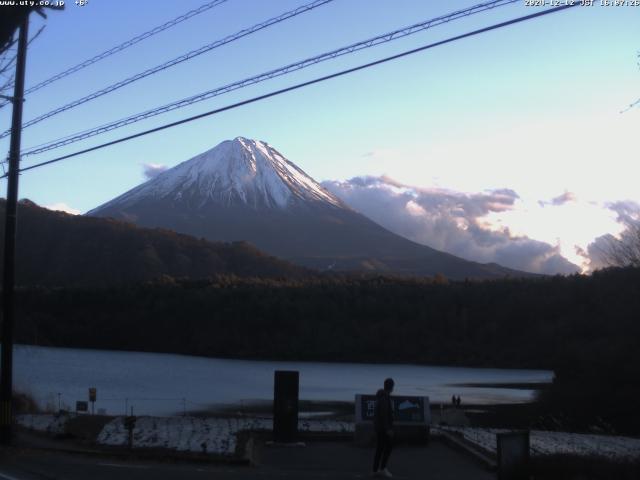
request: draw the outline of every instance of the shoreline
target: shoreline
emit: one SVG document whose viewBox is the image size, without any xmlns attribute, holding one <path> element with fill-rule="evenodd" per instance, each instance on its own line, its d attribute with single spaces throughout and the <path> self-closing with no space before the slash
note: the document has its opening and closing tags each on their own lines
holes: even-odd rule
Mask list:
<svg viewBox="0 0 640 480">
<path fill-rule="evenodd" d="M 459 407 L 454 407 L 449 404 L 433 403 L 431 407 L 432 416 L 438 415 L 442 410 L 447 412 L 458 411 L 465 415 L 472 426 L 498 428 L 502 427 L 525 428 L 539 415 L 540 403 L 536 401 L 531 402 L 479 404 L 475 403 L 464 404 Z M 299 400 L 299 419 L 331 420 L 340 421 L 353 421 L 355 416 L 355 402 L 340 401 Z M 241 407 L 234 405 L 213 406 L 207 409 L 189 412 L 188 416 L 201 417 L 236 418 L 254 417 L 265 418 L 273 418 L 273 404 L 269 401 L 245 404 Z"/>
<path fill-rule="evenodd" d="M 527 390 L 540 390 L 548 388 L 552 385 L 553 381 L 542 381 L 540 382 L 505 382 L 485 383 L 475 382 L 446 384 L 448 386 L 452 387 L 475 388 L 489 388 L 504 389 Z"/>
</svg>

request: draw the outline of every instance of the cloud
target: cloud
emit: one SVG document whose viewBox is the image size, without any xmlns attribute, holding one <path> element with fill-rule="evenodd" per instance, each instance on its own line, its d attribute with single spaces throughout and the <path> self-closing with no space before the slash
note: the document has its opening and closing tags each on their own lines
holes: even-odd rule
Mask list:
<svg viewBox="0 0 640 480">
<path fill-rule="evenodd" d="M 166 165 L 150 163 L 143 163 L 143 175 L 148 179 L 156 178 L 155 177 L 169 168 Z"/>
<path fill-rule="evenodd" d="M 71 214 L 75 215 L 79 215 L 81 213 L 80 210 L 74 208 L 70 206 L 63 202 L 59 202 L 54 204 L 49 205 L 45 205 L 44 208 L 55 211 L 62 211 Z"/>
<path fill-rule="evenodd" d="M 577 249 L 577 253 L 583 257 L 589 271 L 593 271 L 598 269 L 616 265 L 620 261 L 625 261 L 621 257 L 620 252 L 629 251 L 629 245 L 632 252 L 638 252 L 638 245 L 640 238 L 640 205 L 636 202 L 627 200 L 608 203 L 607 208 L 617 214 L 616 221 L 625 227 L 617 235 L 607 234 L 598 237 L 588 245 L 586 249 Z"/>
<path fill-rule="evenodd" d="M 610 251 L 612 245 L 619 241 L 612 234 L 604 234 L 606 235 L 599 236 L 584 249 L 576 246 L 576 253 L 584 258 L 583 266 L 590 272 L 609 266 L 608 252 Z"/>
<path fill-rule="evenodd" d="M 627 249 L 628 245 L 638 245 L 638 241 L 640 237 L 640 204 L 634 201 L 624 200 L 626 201 L 608 202 L 603 206 L 616 214 L 615 220 L 620 228 L 598 236 L 584 248 L 577 246 L 575 248 L 576 252 L 583 260 L 583 266 L 586 271 L 592 272 L 598 269 L 615 266 L 616 262 L 616 253 Z"/>
<path fill-rule="evenodd" d="M 574 193 L 566 191 L 564 193 L 558 196 L 553 198 L 549 201 L 540 201 L 538 202 L 541 207 L 548 205 L 555 206 L 560 206 L 570 202 L 574 202 L 578 199 Z"/>
<path fill-rule="evenodd" d="M 637 202 L 626 200 L 628 201 L 620 201 L 607 204 L 607 208 L 608 208 L 617 214 L 617 221 L 625 225 L 635 224 L 640 222 L 640 206 Z"/>
<path fill-rule="evenodd" d="M 519 197 L 517 193 L 509 188 L 469 194 L 436 188 L 423 188 L 406 185 L 386 177 L 365 176 L 353 178 L 344 182 L 332 181 L 323 182 L 323 186 L 354 208 L 391 231 L 417 242 L 467 259 L 484 263 L 495 262 L 507 267 L 539 273 L 556 274 L 568 274 L 577 272 L 579 268 L 560 255 L 559 247 L 523 236 L 514 236 L 507 227 L 491 226 L 485 217 L 492 212 L 500 213 L 513 209 Z"/>
</svg>

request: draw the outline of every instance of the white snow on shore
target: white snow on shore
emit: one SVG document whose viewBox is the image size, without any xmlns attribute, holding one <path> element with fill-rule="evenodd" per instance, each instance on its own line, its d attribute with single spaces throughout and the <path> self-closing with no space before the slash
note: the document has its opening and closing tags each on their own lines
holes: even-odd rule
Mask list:
<svg viewBox="0 0 640 480">
<path fill-rule="evenodd" d="M 64 433 L 66 423 L 70 417 L 66 415 L 42 414 L 22 414 L 16 416 L 16 422 L 20 425 L 26 428 L 37 431 L 52 434 L 60 434 Z"/>
<path fill-rule="evenodd" d="M 270 431 L 273 425 L 271 418 L 243 417 L 239 418 L 193 417 L 159 417 L 143 416 L 137 418 L 133 432 L 134 448 L 156 448 L 187 452 L 204 452 L 222 455 L 235 455 L 237 446 L 237 433 L 244 431 Z M 620 436 L 569 433 L 533 430 L 530 437 L 531 453 L 535 456 L 558 454 L 568 454 L 584 456 L 596 455 L 618 460 L 640 459 L 640 439 Z M 511 430 L 501 429 L 439 426 L 434 428 L 434 433 L 440 430 L 458 435 L 488 452 L 496 455 L 497 445 L 496 434 Z M 64 434 L 66 422 L 74 415 L 25 414 L 16 416 L 18 424 L 30 429 L 51 434 Z M 96 443 L 109 446 L 127 446 L 128 432 L 124 425 L 124 417 L 116 417 L 105 425 L 98 437 Z M 321 432 L 354 433 L 354 423 L 319 419 L 299 419 L 298 428 L 300 432 Z"/>
<path fill-rule="evenodd" d="M 237 432 L 252 430 L 272 430 L 272 420 L 264 418 L 213 418 L 191 417 L 138 417 L 133 432 L 133 439 L 134 447 L 143 448 L 165 448 L 179 451 L 202 452 L 213 453 L 225 455 L 234 455 L 237 445 L 236 438 Z M 128 440 L 128 432 L 125 427 L 123 417 L 117 417 L 105 426 L 97 439 L 98 443 L 105 445 L 118 446 L 126 445 Z M 353 432 L 353 423 L 328 420 L 304 420 L 299 422 L 299 431 L 306 432 Z"/>
<path fill-rule="evenodd" d="M 640 439 L 618 436 L 587 434 L 580 434 L 564 432 L 540 431 L 533 430 L 530 434 L 531 455 L 538 456 L 556 454 L 567 454 L 583 456 L 596 455 L 618 460 L 640 459 Z M 497 439 L 496 434 L 511 431 L 504 429 L 470 428 L 465 427 L 437 427 L 445 431 L 458 434 L 468 441 L 491 453 L 496 454 L 497 448 Z"/>
<path fill-rule="evenodd" d="M 238 418 L 192 417 L 159 417 L 143 416 L 137 418 L 133 432 L 133 443 L 135 448 L 157 448 L 188 452 L 204 452 L 225 455 L 232 455 L 236 452 L 237 440 L 237 433 L 243 431 L 269 431 L 273 429 L 272 419 L 251 417 Z M 65 423 L 76 415 L 30 414 L 16 416 L 17 423 L 24 427 L 37 431 L 55 435 L 65 433 Z M 128 432 L 124 424 L 124 417 L 116 417 L 105 425 L 97 438 L 97 444 L 111 446 L 128 446 Z M 354 431 L 354 424 L 349 422 L 315 419 L 300 419 L 298 426 L 300 432 L 332 432 L 341 433 Z"/>
<path fill-rule="evenodd" d="M 147 448 L 164 448 L 180 451 L 203 452 L 206 448 L 206 452 L 231 455 L 236 451 L 236 433 L 241 430 L 254 428 L 259 429 L 266 428 L 261 421 L 246 422 L 236 419 L 203 418 L 195 417 L 138 417 L 133 430 L 133 441 L 134 447 Z M 128 439 L 128 431 L 125 427 L 123 417 L 117 417 L 105 426 L 96 441 L 100 444 L 114 446 L 126 446 Z"/>
</svg>

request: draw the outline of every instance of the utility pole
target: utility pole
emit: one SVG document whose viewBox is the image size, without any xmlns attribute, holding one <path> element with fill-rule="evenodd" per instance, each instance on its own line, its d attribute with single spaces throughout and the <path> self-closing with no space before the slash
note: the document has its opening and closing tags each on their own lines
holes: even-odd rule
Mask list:
<svg viewBox="0 0 640 480">
<path fill-rule="evenodd" d="M 20 25 L 16 66 L 14 94 L 13 99 L 12 126 L 10 146 L 7 196 L 5 224 L 4 263 L 2 297 L 2 347 L 0 369 L 0 444 L 9 445 L 12 440 L 13 414 L 12 382 L 13 360 L 14 295 L 16 230 L 19 168 L 21 144 L 22 117 L 28 29 L 28 13 Z"/>
</svg>

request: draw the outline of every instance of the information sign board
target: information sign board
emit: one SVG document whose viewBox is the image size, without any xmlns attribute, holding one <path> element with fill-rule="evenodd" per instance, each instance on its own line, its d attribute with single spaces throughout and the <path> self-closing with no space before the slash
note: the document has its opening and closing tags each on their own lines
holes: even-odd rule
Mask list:
<svg viewBox="0 0 640 480">
<path fill-rule="evenodd" d="M 391 395 L 391 401 L 393 412 L 394 424 L 430 424 L 431 420 L 430 410 L 429 397 L 413 396 L 401 396 Z M 377 399 L 375 395 L 356 395 L 356 422 L 369 422 L 374 420 L 376 404 Z"/>
</svg>

